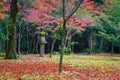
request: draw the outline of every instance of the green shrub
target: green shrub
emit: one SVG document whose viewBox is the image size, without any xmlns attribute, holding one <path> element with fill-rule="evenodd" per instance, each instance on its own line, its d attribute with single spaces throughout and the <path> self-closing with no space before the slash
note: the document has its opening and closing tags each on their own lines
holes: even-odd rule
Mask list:
<svg viewBox="0 0 120 80">
<path fill-rule="evenodd" d="M 83 50 L 83 53 L 86 54 L 98 54 L 102 53 L 102 51 L 98 49 L 93 49 L 91 52 L 91 50 L 87 48 L 88 49 Z"/>
<path fill-rule="evenodd" d="M 4 57 L 5 55 L 5 53 L 1 53 L 0 51 L 0 57 Z"/>
<path fill-rule="evenodd" d="M 64 47 L 66 48 L 64 48 L 66 54 L 67 53 L 71 53 L 71 51 L 72 53 L 71 48 Z"/>
<path fill-rule="evenodd" d="M 53 55 L 57 55 L 61 53 L 59 52 L 53 51 L 55 52 L 52 52 Z"/>
</svg>

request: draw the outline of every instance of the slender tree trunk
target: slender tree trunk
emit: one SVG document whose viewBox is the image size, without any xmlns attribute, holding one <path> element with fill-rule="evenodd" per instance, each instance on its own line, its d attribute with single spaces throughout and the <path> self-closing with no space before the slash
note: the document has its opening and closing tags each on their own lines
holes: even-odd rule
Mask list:
<svg viewBox="0 0 120 80">
<path fill-rule="evenodd" d="M 103 43 L 103 37 L 102 39 L 101 37 L 100 48 L 99 47 L 100 51 L 102 51 Z"/>
<path fill-rule="evenodd" d="M 63 57 L 65 44 L 65 35 L 66 31 L 65 33 L 66 27 L 65 14 L 65 0 L 61 0 L 63 1 L 63 28 L 62 26 L 63 30 L 62 35 L 61 47 L 60 54 L 59 67 L 59 75 L 62 71 L 62 69 Z"/>
<path fill-rule="evenodd" d="M 8 41 L 9 33 L 8 35 L 9 31 L 7 24 L 6 25 L 6 30 L 5 34 L 7 35 L 7 40 L 5 42 L 5 52 L 7 55 L 8 47 Z"/>
<path fill-rule="evenodd" d="M 65 37 L 66 35 L 65 42 L 65 48 L 67 46 L 68 36 L 69 38 L 70 31 L 67 31 Z"/>
<path fill-rule="evenodd" d="M 114 42 L 112 42 L 112 44 L 111 55 L 112 56 L 114 52 Z"/>
<path fill-rule="evenodd" d="M 39 39 L 39 35 L 37 35 L 37 39 L 36 46 L 36 52 L 38 55 L 39 52 L 38 51 Z"/>
<path fill-rule="evenodd" d="M 90 38 L 90 54 L 91 54 L 93 49 L 92 42 L 92 35 Z"/>
<path fill-rule="evenodd" d="M 29 34 L 28 32 L 27 33 L 27 40 L 26 38 L 27 44 L 27 55 L 29 52 L 30 47 L 29 42 L 29 36 L 28 38 Z M 27 31 L 28 31 L 28 26 L 27 27 Z"/>
<path fill-rule="evenodd" d="M 62 65 L 63 63 L 62 64 L 63 60 L 63 56 L 64 52 L 65 48 L 64 50 L 65 46 L 65 37 L 66 39 L 65 34 L 65 29 L 63 32 L 62 41 L 60 53 L 60 57 L 59 68 L 59 73 L 63 72 L 62 71 Z M 66 25 L 66 23 L 64 23 L 63 27 L 67 26 Z"/>
<path fill-rule="evenodd" d="M 92 39 L 93 35 L 92 37 L 93 33 L 93 30 L 91 30 L 89 41 L 89 42 L 90 54 L 91 54 L 93 48 L 92 44 L 93 46 L 92 42 L 93 43 Z"/>
<path fill-rule="evenodd" d="M 10 12 L 10 19 L 11 25 L 9 31 L 10 32 L 9 37 L 7 48 L 8 48 L 6 54 L 5 59 L 16 59 L 17 58 L 16 53 L 16 39 L 15 41 L 16 37 L 16 24 L 15 26 L 16 22 L 17 13 L 18 11 L 17 0 L 13 0 L 11 1 Z"/>
<path fill-rule="evenodd" d="M 55 38 L 53 38 L 53 40 L 50 52 L 50 57 L 52 57 L 52 53 L 54 48 L 54 45 L 57 39 Z"/>
<path fill-rule="evenodd" d="M 1 45 L 2 40 L 0 38 L 0 53 L 2 50 L 2 45 L 1 47 L 2 43 Z"/>
<path fill-rule="evenodd" d="M 71 50 L 71 39 L 68 39 L 67 48 L 70 48 Z"/>
<path fill-rule="evenodd" d="M 21 43 L 20 45 L 21 41 L 20 32 L 18 35 L 18 54 L 20 57 L 21 51 L 20 52 Z"/>
<path fill-rule="evenodd" d="M 36 40 L 35 33 L 33 37 L 33 42 L 31 43 L 33 43 L 32 47 L 33 47 L 32 53 L 35 53 L 36 47 Z"/>
<path fill-rule="evenodd" d="M 65 16 L 65 12 L 66 4 L 66 0 L 62 0 L 63 6 L 63 26 L 62 39 L 61 46 L 60 55 L 59 68 L 59 75 L 62 71 L 62 67 L 63 59 L 64 50 L 66 42 L 65 39 L 66 41 L 66 23 L 70 18 L 76 11 L 79 7 L 80 5 L 83 1 L 84 0 L 79 0 L 78 4 L 75 6 L 73 8 L 70 14 L 66 17 Z"/>
<path fill-rule="evenodd" d="M 92 50 L 95 49 L 96 43 L 96 38 L 95 31 L 91 30 L 91 32 L 89 42 L 90 53 L 92 53 Z"/>
<path fill-rule="evenodd" d="M 34 35 L 32 35 L 31 38 L 31 40 L 29 44 L 30 44 L 30 48 L 29 52 L 32 53 L 33 53 L 34 47 L 33 49 L 34 43 Z"/>
</svg>

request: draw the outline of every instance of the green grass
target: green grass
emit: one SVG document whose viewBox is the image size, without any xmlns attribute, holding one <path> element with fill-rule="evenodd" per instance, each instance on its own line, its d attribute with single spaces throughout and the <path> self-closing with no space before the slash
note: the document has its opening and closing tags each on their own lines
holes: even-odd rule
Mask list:
<svg viewBox="0 0 120 80">
<path fill-rule="evenodd" d="M 92 55 L 94 56 L 84 55 L 64 55 L 64 59 L 65 63 L 68 63 L 68 61 L 73 61 L 71 62 L 76 61 L 87 61 L 100 62 L 114 62 L 112 63 L 116 62 L 114 63 L 120 63 L 120 57 L 118 56 L 119 57 L 113 56 L 96 56 Z M 47 58 L 40 58 L 40 60 L 47 61 L 52 61 L 57 62 L 59 59 L 59 55 L 53 55 L 53 57 L 51 58 L 45 57 Z"/>
<path fill-rule="evenodd" d="M 88 68 L 89 66 L 89 69 L 93 67 L 92 66 L 97 69 L 99 68 L 103 70 L 108 70 L 112 67 L 118 70 L 120 70 L 120 66 L 119 68 L 120 64 L 120 57 L 118 56 L 119 57 L 113 56 L 92 56 L 86 55 L 88 56 L 84 55 L 64 55 L 63 63 L 68 64 L 72 65 L 70 66 L 75 66 L 75 65 L 80 67 L 77 68 L 82 69 L 84 69 L 85 68 L 86 70 L 86 66 Z M 55 55 L 51 58 L 46 58 L 48 57 L 44 58 L 40 58 L 39 57 L 40 61 L 44 61 L 51 62 L 59 63 L 59 55 Z"/>
</svg>

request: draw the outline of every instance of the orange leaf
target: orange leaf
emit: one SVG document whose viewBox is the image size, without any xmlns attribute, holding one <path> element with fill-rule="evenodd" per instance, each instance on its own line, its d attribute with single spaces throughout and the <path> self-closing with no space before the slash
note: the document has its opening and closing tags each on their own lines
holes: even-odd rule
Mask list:
<svg viewBox="0 0 120 80">
<path fill-rule="evenodd" d="M 63 23 L 64 21 L 64 19 L 62 17 L 58 20 Z"/>
</svg>

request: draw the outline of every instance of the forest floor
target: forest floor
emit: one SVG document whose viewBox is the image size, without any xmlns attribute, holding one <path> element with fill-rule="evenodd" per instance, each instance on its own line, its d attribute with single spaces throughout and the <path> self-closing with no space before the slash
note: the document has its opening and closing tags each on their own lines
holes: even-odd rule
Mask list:
<svg viewBox="0 0 120 80">
<path fill-rule="evenodd" d="M 53 55 L 52 58 L 50 58 L 47 56 L 43 58 L 40 58 L 39 55 L 31 54 L 27 54 L 29 55 L 22 55 L 22 57 L 16 60 L 4 60 L 1 56 L 0 63 L 0 80 L 120 80 L 120 55 L 117 55 L 111 56 L 107 54 L 101 55 L 64 55 L 63 66 L 63 71 L 60 75 L 58 74 L 59 62 L 59 55 Z"/>
</svg>

